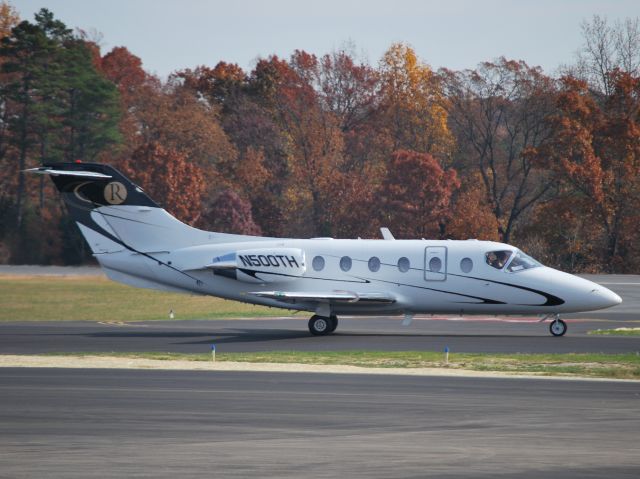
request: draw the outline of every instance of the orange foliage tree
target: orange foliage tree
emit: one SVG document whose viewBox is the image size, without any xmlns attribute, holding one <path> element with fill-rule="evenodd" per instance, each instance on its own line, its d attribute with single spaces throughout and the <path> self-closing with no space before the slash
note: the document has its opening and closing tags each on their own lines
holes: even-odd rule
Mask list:
<svg viewBox="0 0 640 479">
<path fill-rule="evenodd" d="M 444 170 L 430 154 L 401 150 L 392 155 L 387 174 L 382 183 L 379 193 L 383 213 L 382 226 L 388 226 L 397 237 L 410 239 L 421 238 L 442 238 L 445 234 L 446 223 L 450 216 L 450 204 L 452 193 L 461 185 L 454 169 Z"/>
<path fill-rule="evenodd" d="M 322 109 L 312 83 L 317 75 L 319 65 L 316 56 L 297 50 L 288 63 L 275 57 L 260 62 L 256 68 L 257 76 L 255 86 L 264 92 L 267 103 L 284 135 L 288 140 L 287 148 L 288 158 L 286 187 L 284 191 L 286 212 L 290 231 L 297 235 L 327 235 L 332 233 L 330 200 L 334 186 L 342 173 L 340 169 L 344 160 L 342 139 L 335 116 L 330 112 Z"/>
<path fill-rule="evenodd" d="M 558 97 L 559 113 L 551 119 L 553 134 L 552 141 L 539 151 L 538 160 L 542 166 L 551 170 L 559 184 L 559 194 L 556 205 L 569 201 L 574 205 L 573 216 L 590 218 L 590 230 L 585 236 L 593 247 L 592 263 L 605 266 L 612 271 L 631 271 L 638 266 L 638 260 L 630 261 L 626 259 L 631 251 L 635 250 L 640 203 L 640 78 L 616 70 L 611 76 L 612 94 L 598 102 L 589 91 L 586 82 L 570 77 L 563 78 L 563 88 Z"/>
<path fill-rule="evenodd" d="M 263 234 L 260 228 L 253 220 L 250 203 L 242 198 L 234 191 L 230 189 L 226 189 L 217 196 L 201 219 L 201 223 L 205 224 L 209 228 L 214 231 L 236 234 L 257 235 Z"/>
<path fill-rule="evenodd" d="M 381 99 L 383 105 L 384 125 L 389 134 L 393 150 L 405 149 L 429 153 L 441 159 L 446 158 L 451 152 L 454 142 L 447 123 L 446 101 L 440 78 L 434 73 L 429 66 L 421 62 L 412 48 L 402 43 L 396 43 L 391 46 L 384 55 L 380 63 L 380 72 L 382 84 Z"/>
<path fill-rule="evenodd" d="M 155 143 L 149 143 L 136 148 L 130 160 L 125 162 L 120 166 L 124 173 L 144 189 L 146 193 L 179 219 L 189 224 L 193 224 L 198 221 L 202 211 L 202 202 L 206 189 L 205 175 L 200 167 L 187 159 L 185 155 Z"/>
<path fill-rule="evenodd" d="M 470 175 L 461 181 L 462 185 L 452 196 L 451 214 L 446 226 L 446 236 L 455 239 L 465 239 L 472 238 L 486 240 L 499 241 L 498 226 L 490 204 L 487 200 L 485 190 L 479 175 Z"/>
</svg>

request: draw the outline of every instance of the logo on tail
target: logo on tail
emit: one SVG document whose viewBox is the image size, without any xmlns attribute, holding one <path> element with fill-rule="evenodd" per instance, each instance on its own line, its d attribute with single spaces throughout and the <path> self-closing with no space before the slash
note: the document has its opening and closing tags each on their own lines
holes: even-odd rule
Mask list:
<svg viewBox="0 0 640 479">
<path fill-rule="evenodd" d="M 127 190 L 124 184 L 116 181 L 107 184 L 104 189 L 104 197 L 107 203 L 114 205 L 118 205 L 123 203 L 127 197 Z"/>
</svg>

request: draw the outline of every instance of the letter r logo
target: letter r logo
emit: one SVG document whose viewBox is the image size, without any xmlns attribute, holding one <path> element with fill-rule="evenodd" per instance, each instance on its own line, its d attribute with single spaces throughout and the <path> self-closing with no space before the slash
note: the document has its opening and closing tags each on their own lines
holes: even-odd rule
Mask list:
<svg viewBox="0 0 640 479">
<path fill-rule="evenodd" d="M 105 186 L 104 191 L 104 197 L 107 203 L 114 205 L 118 205 L 122 203 L 126 200 L 127 196 L 127 191 L 126 186 L 119 182 L 110 182 Z"/>
</svg>

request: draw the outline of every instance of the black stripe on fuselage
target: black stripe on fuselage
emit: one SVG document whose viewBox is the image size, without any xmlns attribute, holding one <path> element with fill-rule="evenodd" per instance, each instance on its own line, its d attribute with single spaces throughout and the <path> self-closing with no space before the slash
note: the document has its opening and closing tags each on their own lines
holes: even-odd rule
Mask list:
<svg viewBox="0 0 640 479">
<path fill-rule="evenodd" d="M 456 277 L 472 279 L 480 281 L 493 283 L 515 288 L 535 293 L 540 295 L 546 298 L 546 302 L 542 304 L 538 305 L 534 305 L 518 304 L 518 306 L 558 306 L 563 304 L 566 302 L 563 299 L 549 293 L 536 289 L 514 284 L 502 282 L 484 278 L 473 277 L 460 275 L 451 273 L 446 273 Z"/>
<path fill-rule="evenodd" d="M 371 282 L 371 281 L 364 279 L 358 277 L 359 281 L 349 280 L 330 278 L 325 278 L 305 276 L 300 276 L 283 273 L 263 271 L 251 270 L 243 268 L 238 268 L 238 270 L 256 279 L 261 280 L 261 278 L 258 278 L 254 275 L 259 274 L 266 274 L 278 276 L 295 278 L 302 279 L 309 279 L 325 281 L 341 282 L 350 283 L 363 284 L 367 284 Z"/>
<path fill-rule="evenodd" d="M 258 271 L 241 268 L 237 269 L 254 278 L 261 279 L 256 277 L 256 273 L 272 274 L 277 276 L 292 277 L 303 279 L 312 279 L 325 281 L 340 282 L 363 284 L 368 284 L 376 282 L 392 284 L 437 292 L 459 296 L 480 301 L 479 303 L 475 302 L 458 302 L 462 304 L 507 304 L 501 301 L 455 292 L 422 286 L 402 283 L 398 283 L 397 281 L 388 281 L 377 279 L 372 279 L 357 277 L 358 281 L 330 278 L 309 277 L 309 276 L 300 277 L 283 273 Z"/>
<path fill-rule="evenodd" d="M 408 287 L 437 292 L 459 296 L 474 299 L 481 301 L 481 303 L 461 302 L 457 302 L 463 304 L 507 304 L 507 303 L 500 301 L 461 293 L 443 290 L 416 285 L 401 283 L 394 281 L 389 281 L 377 279 L 373 279 L 369 280 L 365 278 L 358 278 L 364 280 L 368 282 L 378 282 L 390 284 L 396 284 L 400 286 L 404 286 Z"/>
<path fill-rule="evenodd" d="M 503 285 L 535 293 L 541 295 L 546 299 L 545 303 L 532 305 L 528 304 L 517 304 L 517 306 L 558 306 L 566 303 L 562 298 L 540 290 L 514 284 L 497 281 L 489 279 L 462 275 L 447 272 L 446 275 Z M 508 303 L 496 300 L 468 295 L 465 294 L 414 285 L 376 279 L 371 279 L 370 282 L 379 282 L 391 284 L 398 284 L 404 286 L 452 294 L 477 299 L 483 302 L 477 304 L 508 304 Z M 424 269 L 416 268 L 410 268 L 410 270 L 424 272 Z M 353 258 L 353 261 L 367 262 L 367 260 L 361 260 Z M 395 267 L 393 264 L 381 263 L 383 265 Z M 337 258 L 339 256 L 333 255 L 325 255 L 332 256 Z"/>
</svg>

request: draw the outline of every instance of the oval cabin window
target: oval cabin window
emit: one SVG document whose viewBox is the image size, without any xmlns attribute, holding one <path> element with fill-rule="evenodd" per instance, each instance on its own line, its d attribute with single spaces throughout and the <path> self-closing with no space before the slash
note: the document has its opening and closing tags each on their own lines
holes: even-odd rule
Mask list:
<svg viewBox="0 0 640 479">
<path fill-rule="evenodd" d="M 410 267 L 410 263 L 409 259 L 405 257 L 401 257 L 398 261 L 397 266 L 398 266 L 398 270 L 403 273 L 409 271 Z"/>
<path fill-rule="evenodd" d="M 325 261 L 323 257 L 321 256 L 315 256 L 312 261 L 312 266 L 315 271 L 321 271 L 324 269 L 325 265 Z"/>
<path fill-rule="evenodd" d="M 346 272 L 350 270 L 352 266 L 352 262 L 351 258 L 347 256 L 343 256 L 340 260 L 340 268 L 344 271 Z"/>
<path fill-rule="evenodd" d="M 460 268 L 462 272 L 467 273 L 471 272 L 473 268 L 473 261 L 469 258 L 463 258 L 460 263 Z"/>
<path fill-rule="evenodd" d="M 371 257 L 368 262 L 368 266 L 370 271 L 375 272 L 379 271 L 381 264 L 380 259 L 376 257 Z"/>
</svg>

